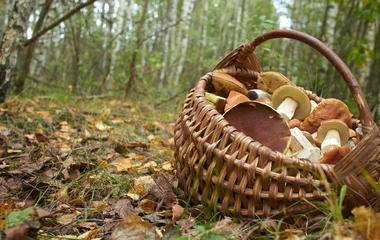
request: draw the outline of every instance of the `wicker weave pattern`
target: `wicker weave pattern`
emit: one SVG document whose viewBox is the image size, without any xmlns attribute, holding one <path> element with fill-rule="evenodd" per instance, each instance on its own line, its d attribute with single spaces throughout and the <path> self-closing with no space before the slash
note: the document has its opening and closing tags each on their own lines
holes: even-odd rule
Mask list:
<svg viewBox="0 0 380 240">
<path fill-rule="evenodd" d="M 380 136 L 378 128 L 368 114 L 366 102 L 361 99 L 362 93 L 354 85 L 355 99 L 361 100 L 357 107 L 365 117 L 360 121 L 354 119 L 354 126 L 362 126 L 366 136 L 350 153 L 335 166 L 315 163 L 291 157 L 287 157 L 264 146 L 234 128 L 215 110 L 209 105 L 204 96 L 211 83 L 212 73 L 208 73 L 200 79 L 196 86 L 186 97 L 181 114 L 175 125 L 176 168 L 180 186 L 187 195 L 191 197 L 193 203 L 201 203 L 211 209 L 239 217 L 258 217 L 292 215 L 303 214 L 314 209 L 313 205 L 304 203 L 316 200 L 324 200 L 328 192 L 321 176 L 325 176 L 332 187 L 338 187 L 345 183 L 349 188 L 346 204 L 349 208 L 361 204 L 379 206 L 378 194 L 368 182 L 370 178 L 374 186 L 379 185 L 380 165 Z M 241 46 L 233 51 L 222 60 L 214 70 L 224 72 L 233 76 L 249 88 L 254 88 L 261 69 L 253 53 L 254 48 L 251 42 Z M 308 90 L 304 90 L 310 99 L 320 103 L 323 99 Z"/>
</svg>

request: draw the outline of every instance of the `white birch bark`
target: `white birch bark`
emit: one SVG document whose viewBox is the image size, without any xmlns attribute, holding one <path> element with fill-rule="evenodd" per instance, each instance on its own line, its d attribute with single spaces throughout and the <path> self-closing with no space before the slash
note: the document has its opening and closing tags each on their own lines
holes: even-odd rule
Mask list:
<svg viewBox="0 0 380 240">
<path fill-rule="evenodd" d="M 175 85 L 178 85 L 180 77 L 184 67 L 184 64 L 189 42 L 189 30 L 191 22 L 191 16 L 194 9 L 195 1 L 196 0 L 186 0 L 183 2 L 183 6 L 181 18 L 183 20 L 183 24 L 181 33 L 182 41 L 181 39 L 180 49 L 179 62 L 174 81 Z"/>
<path fill-rule="evenodd" d="M 170 47 L 169 45 L 172 29 L 175 23 L 176 17 L 176 10 L 173 5 L 173 4 L 177 4 L 172 2 L 175 2 L 173 1 L 168 1 L 169 6 L 168 7 L 168 11 L 166 21 L 167 24 L 163 27 L 167 29 L 166 30 L 164 34 L 164 44 L 163 61 L 162 59 L 163 66 L 161 69 L 159 79 L 158 89 L 160 90 L 162 87 L 164 83 L 164 81 L 167 76 L 167 70 L 170 64 L 169 63 L 169 55 Z"/>
<path fill-rule="evenodd" d="M 4 102 L 6 95 L 10 82 L 13 70 L 16 64 L 17 60 L 17 51 L 16 46 L 20 39 L 25 34 L 28 23 L 28 19 L 30 14 L 34 9 L 35 5 L 33 1 L 25 0 L 15 0 L 13 5 L 13 9 L 9 19 L 9 23 L 5 31 L 1 41 L 0 52 L 0 102 Z"/>
<path fill-rule="evenodd" d="M 208 10 L 208 0 L 204 0 L 203 2 L 203 6 L 204 8 L 202 14 L 202 33 L 200 42 L 201 44 L 200 48 L 199 61 L 199 67 L 201 68 L 203 67 L 204 55 L 204 51 L 207 45 L 207 35 L 208 17 L 207 18 Z M 198 70 L 202 71 L 202 69 L 200 69 Z"/>
<path fill-rule="evenodd" d="M 114 81 L 114 75 L 116 62 L 118 53 L 120 50 L 121 44 L 124 34 L 121 34 L 125 21 L 124 19 L 125 13 L 125 0 L 119 0 L 119 6 L 118 10 L 116 14 L 116 20 L 117 18 L 114 34 L 116 36 L 115 43 L 110 56 L 110 69 L 108 74 L 106 78 L 106 88 L 108 89 L 113 85 Z"/>
</svg>

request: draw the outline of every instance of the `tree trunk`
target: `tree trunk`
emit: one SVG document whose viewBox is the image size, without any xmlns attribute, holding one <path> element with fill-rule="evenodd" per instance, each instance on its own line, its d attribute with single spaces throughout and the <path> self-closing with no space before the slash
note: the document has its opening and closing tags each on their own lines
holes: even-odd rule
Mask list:
<svg viewBox="0 0 380 240">
<path fill-rule="evenodd" d="M 130 70 L 129 79 L 128 83 L 127 83 L 125 92 L 126 96 L 129 94 L 130 90 L 134 87 L 136 80 L 136 70 L 137 54 L 142 44 L 142 36 L 144 24 L 146 19 L 146 15 L 148 7 L 149 0 L 144 0 L 144 3 L 140 19 L 139 20 L 137 27 L 136 39 L 135 44 L 135 49 L 132 55 L 132 57 L 129 70 Z"/>
<path fill-rule="evenodd" d="M 369 99 L 369 106 L 371 107 L 373 114 L 374 112 L 374 117 L 378 124 L 380 123 L 380 20 L 377 20 L 376 25 L 377 23 L 377 28 L 376 33 L 374 39 L 374 53 L 375 55 L 371 65 L 370 72 L 367 83 L 366 92 L 371 94 L 371 99 Z"/>
<path fill-rule="evenodd" d="M 169 65 L 168 60 L 169 54 L 169 50 L 170 32 L 168 26 L 171 26 L 173 23 L 173 16 L 175 12 L 172 6 L 172 1 L 169 0 L 168 2 L 166 18 L 165 20 L 166 24 L 164 26 L 166 29 L 164 37 L 164 43 L 163 41 L 164 47 L 162 61 L 163 65 L 161 68 L 158 84 L 158 89 L 159 91 L 164 83 L 164 81 L 166 76 L 166 72 Z"/>
<path fill-rule="evenodd" d="M 32 11 L 35 5 L 33 1 L 21 0 L 15 0 L 14 3 L 13 8 L 7 28 L 2 38 L 0 48 L 0 103 L 5 101 L 7 92 L 10 85 L 13 70 L 17 61 L 17 51 L 15 46 L 26 30 L 27 25 L 29 16 Z"/>
<path fill-rule="evenodd" d="M 70 26 L 72 34 L 72 70 L 71 68 L 72 74 L 72 90 L 75 91 L 77 90 L 78 81 L 79 77 L 79 72 L 80 52 L 80 47 L 79 47 L 81 35 L 81 25 L 79 24 L 75 24 L 70 20 Z M 76 31 L 75 26 L 78 26 Z"/>
<path fill-rule="evenodd" d="M 181 18 L 184 23 L 181 33 L 181 35 L 182 39 L 180 49 L 179 62 L 174 81 L 174 82 L 176 86 L 179 82 L 180 77 L 182 73 L 186 56 L 186 54 L 188 47 L 190 35 L 189 34 L 189 28 L 191 20 L 191 16 L 193 12 L 196 0 L 185 0 L 183 3 L 182 17 Z"/>
<path fill-rule="evenodd" d="M 23 91 L 25 83 L 26 77 L 28 76 L 32 59 L 37 43 L 37 41 L 35 41 L 29 45 L 27 51 L 22 69 L 24 69 L 23 70 L 20 75 L 20 76 L 16 82 L 15 87 L 16 85 L 16 93 L 19 93 Z M 53 1 L 54 0 L 46 0 L 44 5 L 42 9 L 37 22 L 34 29 L 34 34 L 38 32 L 39 32 L 43 25 L 44 20 L 50 8 Z"/>
</svg>

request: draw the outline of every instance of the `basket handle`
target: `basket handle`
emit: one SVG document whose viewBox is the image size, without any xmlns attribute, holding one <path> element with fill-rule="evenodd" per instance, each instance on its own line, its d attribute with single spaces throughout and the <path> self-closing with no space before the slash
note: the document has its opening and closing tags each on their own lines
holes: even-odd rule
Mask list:
<svg viewBox="0 0 380 240">
<path fill-rule="evenodd" d="M 259 36 L 255 39 L 244 46 L 254 50 L 258 46 L 263 43 L 271 39 L 281 38 L 285 38 L 292 39 L 302 42 L 310 46 L 315 49 L 323 55 L 334 67 L 341 75 L 349 88 L 352 95 L 359 110 L 362 122 L 366 124 L 371 126 L 376 125 L 374 121 L 367 102 L 361 89 L 357 81 L 345 63 L 328 47 L 324 43 L 317 39 L 305 33 L 297 31 L 291 30 L 287 30 L 284 29 L 280 30 L 273 30 L 265 33 Z"/>
</svg>

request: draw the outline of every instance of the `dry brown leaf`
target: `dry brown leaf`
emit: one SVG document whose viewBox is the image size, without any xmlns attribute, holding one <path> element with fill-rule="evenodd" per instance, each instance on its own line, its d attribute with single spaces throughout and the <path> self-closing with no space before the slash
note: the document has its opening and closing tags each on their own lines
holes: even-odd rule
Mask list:
<svg viewBox="0 0 380 240">
<path fill-rule="evenodd" d="M 145 213 L 153 213 L 155 210 L 155 202 L 151 201 L 153 200 L 146 199 L 142 199 L 140 203 L 140 207 L 142 208 Z"/>
<path fill-rule="evenodd" d="M 82 222 L 84 223 L 80 223 L 76 225 L 81 228 L 86 229 L 92 230 L 97 228 L 98 227 L 96 222 Z"/>
<path fill-rule="evenodd" d="M 70 213 L 72 214 L 67 214 L 60 216 L 57 220 L 57 222 L 63 225 L 64 225 L 68 224 L 72 222 L 77 218 L 77 214 L 75 213 Z"/>
<path fill-rule="evenodd" d="M 352 212 L 355 217 L 355 221 L 351 223 L 352 227 L 362 238 L 363 239 L 375 240 L 380 239 L 380 213 L 374 213 L 372 209 L 362 206 L 353 209 Z"/>
<path fill-rule="evenodd" d="M 140 217 L 135 215 L 136 216 L 131 216 L 126 219 L 123 219 L 114 229 L 111 236 L 111 239 L 118 240 L 125 240 L 130 239 L 134 240 L 149 239 L 158 239 L 158 235 L 153 225 L 147 222 L 143 221 Z"/>
<path fill-rule="evenodd" d="M 19 224 L 13 227 L 4 230 L 6 236 L 5 239 L 6 240 L 16 240 L 25 239 L 29 239 L 29 235 L 30 227 L 28 224 L 24 223 L 25 224 Z"/>
<path fill-rule="evenodd" d="M 44 218 L 48 218 L 52 217 L 52 213 L 51 213 L 48 211 L 38 207 L 34 208 L 34 210 L 36 215 L 39 219 Z"/>
<path fill-rule="evenodd" d="M 180 218 L 184 211 L 184 208 L 179 205 L 173 205 L 172 208 L 173 215 L 172 216 L 172 220 L 174 224 L 179 218 Z"/>
<path fill-rule="evenodd" d="M 128 217 L 136 214 L 130 200 L 128 199 L 120 199 L 115 205 L 114 209 L 122 219 L 128 218 Z"/>
</svg>

